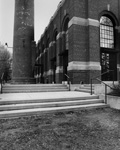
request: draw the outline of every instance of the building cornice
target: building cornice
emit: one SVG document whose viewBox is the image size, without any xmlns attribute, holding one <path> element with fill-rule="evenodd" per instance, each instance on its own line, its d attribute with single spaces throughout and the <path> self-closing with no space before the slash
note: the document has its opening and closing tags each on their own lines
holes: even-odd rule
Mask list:
<svg viewBox="0 0 120 150">
<path fill-rule="evenodd" d="M 100 62 L 90 62 L 92 61 L 88 62 L 83 62 L 77 61 L 73 61 L 69 63 L 68 66 L 68 71 L 75 70 L 101 70 Z"/>
<path fill-rule="evenodd" d="M 82 18 L 74 16 L 69 22 L 68 26 L 69 28 L 73 25 L 87 26 L 94 26 L 99 27 L 100 26 L 100 22 L 97 20 L 89 18 L 87 19 Z"/>
</svg>

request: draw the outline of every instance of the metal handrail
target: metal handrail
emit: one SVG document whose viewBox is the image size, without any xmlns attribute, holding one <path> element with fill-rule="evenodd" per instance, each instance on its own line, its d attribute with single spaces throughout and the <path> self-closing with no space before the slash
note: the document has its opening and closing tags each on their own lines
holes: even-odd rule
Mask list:
<svg viewBox="0 0 120 150">
<path fill-rule="evenodd" d="M 3 81 L 4 73 L 2 73 L 1 80 L 1 95 L 2 93 L 3 85 Z"/>
<path fill-rule="evenodd" d="M 91 96 L 93 94 L 92 89 L 92 82 L 93 80 L 97 80 L 101 82 L 105 85 L 105 102 L 107 105 L 107 87 L 111 88 L 112 89 L 114 88 L 109 85 L 105 83 L 105 82 L 98 78 L 99 77 L 110 72 L 113 72 L 113 86 L 114 84 L 114 70 L 109 70 L 106 72 L 102 73 L 102 74 L 91 79 Z"/>
<path fill-rule="evenodd" d="M 64 74 L 67 78 L 68 80 L 69 90 L 70 92 L 70 77 L 66 74 Z"/>
<path fill-rule="evenodd" d="M 110 73 L 108 72 L 113 72 L 113 85 L 114 83 L 114 70 L 109 70 L 105 72 L 100 75 L 96 76 L 93 78 L 91 79 L 93 80 L 104 75 L 105 74 Z"/>
</svg>

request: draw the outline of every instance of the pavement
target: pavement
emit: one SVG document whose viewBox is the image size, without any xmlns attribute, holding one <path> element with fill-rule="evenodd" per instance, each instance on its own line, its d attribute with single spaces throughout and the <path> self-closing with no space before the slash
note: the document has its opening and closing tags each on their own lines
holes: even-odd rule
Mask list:
<svg viewBox="0 0 120 150">
<path fill-rule="evenodd" d="M 0 94 L 0 100 L 22 100 L 37 99 L 50 99 L 55 98 L 53 99 L 58 98 L 72 98 L 79 97 L 90 96 L 90 94 L 88 93 L 73 91 L 68 91 L 64 92 L 41 92 L 37 93 L 39 92 L 35 93 L 6 93 Z"/>
</svg>

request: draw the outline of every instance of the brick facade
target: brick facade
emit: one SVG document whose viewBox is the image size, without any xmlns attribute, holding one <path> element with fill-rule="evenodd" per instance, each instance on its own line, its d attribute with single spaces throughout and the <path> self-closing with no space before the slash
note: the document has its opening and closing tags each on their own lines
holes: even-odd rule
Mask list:
<svg viewBox="0 0 120 150">
<path fill-rule="evenodd" d="M 100 20 L 101 16 L 107 16 L 113 21 L 114 25 L 114 41 L 115 43 L 114 52 L 116 52 L 117 59 L 116 66 L 117 73 L 116 74 L 116 79 L 120 81 L 120 54 L 119 56 L 120 48 L 120 0 L 102 0 L 98 1 L 94 0 L 62 0 L 62 2 L 58 4 L 58 8 L 53 16 L 50 21 L 48 25 L 37 44 L 37 48 L 36 63 L 38 66 L 35 71 L 35 75 L 37 82 L 42 83 L 61 83 L 64 81 L 68 80 L 66 76 L 67 74 L 70 78 L 72 83 L 79 83 L 82 81 L 85 83 L 90 83 L 90 79 L 97 75 L 101 75 L 101 59 L 100 36 Z"/>
</svg>

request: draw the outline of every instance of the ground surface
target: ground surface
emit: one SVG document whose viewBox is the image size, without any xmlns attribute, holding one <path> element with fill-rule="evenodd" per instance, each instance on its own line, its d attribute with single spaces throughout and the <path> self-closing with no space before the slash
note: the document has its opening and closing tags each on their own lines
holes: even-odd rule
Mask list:
<svg viewBox="0 0 120 150">
<path fill-rule="evenodd" d="M 114 110 L 107 108 L 103 108 L 105 109 L 87 110 L 76 112 L 59 113 L 39 116 L 30 117 L 26 117 L 15 119 L 8 120 L 8 119 L 4 120 L 0 120 L 0 150 L 120 150 L 120 111 Z"/>
</svg>

